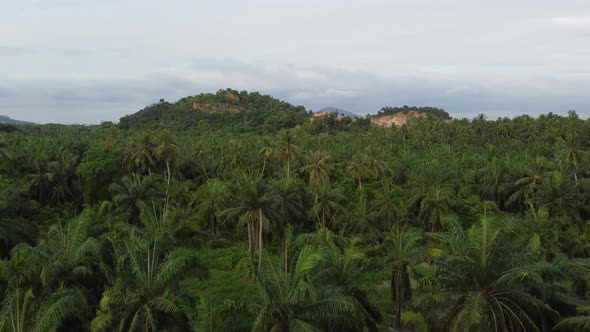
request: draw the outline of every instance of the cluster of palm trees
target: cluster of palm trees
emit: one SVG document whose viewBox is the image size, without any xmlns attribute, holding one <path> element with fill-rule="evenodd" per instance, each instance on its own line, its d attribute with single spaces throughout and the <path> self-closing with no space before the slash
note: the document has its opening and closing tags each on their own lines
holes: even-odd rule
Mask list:
<svg viewBox="0 0 590 332">
<path fill-rule="evenodd" d="M 371 128 L 364 132 L 334 131 L 329 134 L 309 134 L 316 131 L 307 125 L 269 135 L 222 133 L 218 136 L 192 131 L 175 133 L 122 131 L 113 127 L 67 128 L 47 126 L 0 135 L 0 303 L 0 331 L 61 330 L 229 330 L 246 322 L 254 331 L 399 331 L 417 324 L 444 331 L 514 331 L 583 330 L 588 327 L 590 235 L 590 123 L 572 114 L 563 118 L 551 114 L 537 118 L 453 120 L 419 119 L 401 128 Z M 187 291 L 187 280 L 213 278 L 217 267 L 210 269 L 201 257 L 222 248 L 243 257 L 243 262 L 225 272 L 239 275 L 259 291 L 245 302 L 234 298 L 210 298 L 207 289 Z"/>
</svg>

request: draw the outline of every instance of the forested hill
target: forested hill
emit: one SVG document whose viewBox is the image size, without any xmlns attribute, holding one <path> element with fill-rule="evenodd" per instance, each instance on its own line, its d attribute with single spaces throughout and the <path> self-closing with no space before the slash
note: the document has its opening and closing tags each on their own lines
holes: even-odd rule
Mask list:
<svg viewBox="0 0 590 332">
<path fill-rule="evenodd" d="M 401 107 L 394 107 L 388 106 L 384 107 L 378 112 L 377 116 L 392 115 L 400 114 L 419 113 L 425 114 L 429 116 L 440 118 L 446 120 L 451 119 L 449 113 L 442 109 L 435 107 L 427 107 L 409 106 L 405 105 Z"/>
<path fill-rule="evenodd" d="M 291 128 L 303 123 L 311 116 L 303 106 L 297 106 L 257 92 L 238 91 L 230 89 L 220 90 L 216 93 L 205 93 L 194 96 L 185 97 L 173 103 L 162 100 L 158 103 L 149 106 L 132 115 L 121 118 L 120 123 L 120 128 L 151 129 L 167 128 L 172 129 L 198 129 L 214 131 L 223 128 L 224 131 L 243 132 L 274 132 L 281 129 Z"/>
</svg>

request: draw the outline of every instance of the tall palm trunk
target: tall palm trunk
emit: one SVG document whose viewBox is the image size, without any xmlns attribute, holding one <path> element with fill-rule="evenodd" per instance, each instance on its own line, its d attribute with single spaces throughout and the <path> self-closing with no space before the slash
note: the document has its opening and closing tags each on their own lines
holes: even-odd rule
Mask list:
<svg viewBox="0 0 590 332">
<path fill-rule="evenodd" d="M 253 235 L 252 222 L 250 221 L 247 222 L 248 240 L 248 252 L 251 259 L 253 256 Z"/>
<path fill-rule="evenodd" d="M 284 245 L 284 270 L 286 275 L 288 275 L 288 252 L 289 238 L 288 229 L 289 228 L 285 227 L 284 240 L 285 244 Z"/>
<path fill-rule="evenodd" d="M 402 277 L 401 275 L 402 271 L 400 267 L 396 267 L 392 270 L 391 283 L 392 297 L 392 301 L 395 305 L 395 316 L 394 327 L 398 329 L 401 328 L 401 323 L 402 325 L 401 318 L 402 311 L 401 304 L 401 281 Z"/>
<path fill-rule="evenodd" d="M 290 156 L 288 156 L 287 159 L 287 178 L 290 178 Z"/>
<path fill-rule="evenodd" d="M 263 166 L 261 172 L 261 176 L 264 176 L 265 169 L 266 163 L 266 158 L 264 158 L 263 161 Z"/>
<path fill-rule="evenodd" d="M 258 272 L 260 272 L 262 267 L 262 262 L 263 242 L 263 219 L 262 210 L 263 209 L 259 208 L 259 232 L 258 236 L 259 246 L 259 255 L 258 268 Z"/>
</svg>

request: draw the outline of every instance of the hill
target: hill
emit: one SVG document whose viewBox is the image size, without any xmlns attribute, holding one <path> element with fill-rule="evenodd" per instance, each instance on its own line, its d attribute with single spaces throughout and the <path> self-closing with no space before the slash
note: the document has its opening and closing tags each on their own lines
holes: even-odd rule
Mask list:
<svg viewBox="0 0 590 332">
<path fill-rule="evenodd" d="M 336 107 L 328 106 L 330 107 L 325 107 L 320 109 L 316 111 L 314 111 L 314 114 L 331 113 L 336 113 L 340 115 L 352 117 L 360 117 L 360 116 L 352 112 L 342 109 Z"/>
<path fill-rule="evenodd" d="M 162 100 L 158 103 L 149 106 L 132 115 L 121 118 L 120 127 L 125 128 L 138 128 L 155 129 L 160 128 L 183 129 L 197 128 L 211 130 L 221 129 L 239 132 L 263 131 L 270 132 L 286 128 L 291 128 L 303 123 L 311 116 L 303 106 L 297 106 L 257 92 L 238 91 L 230 89 L 220 90 L 216 93 L 203 93 L 198 95 L 182 98 L 176 102 L 172 103 Z"/>
<path fill-rule="evenodd" d="M 4 115 L 0 115 L 0 124 L 32 124 L 34 123 L 30 122 L 16 120 Z"/>
<path fill-rule="evenodd" d="M 436 118 L 444 120 L 450 120 L 451 118 L 449 114 L 442 109 L 434 107 L 427 107 L 409 106 L 405 105 L 402 107 L 384 107 L 379 111 L 377 115 L 371 116 L 371 123 L 382 126 L 389 127 L 393 125 L 400 126 L 407 124 L 410 119 L 417 118 L 424 118 L 428 117 L 432 118 Z"/>
</svg>

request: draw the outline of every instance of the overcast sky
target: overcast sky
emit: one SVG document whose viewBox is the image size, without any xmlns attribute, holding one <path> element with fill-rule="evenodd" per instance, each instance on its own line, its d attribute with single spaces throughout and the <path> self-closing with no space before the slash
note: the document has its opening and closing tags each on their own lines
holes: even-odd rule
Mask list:
<svg viewBox="0 0 590 332">
<path fill-rule="evenodd" d="M 374 113 L 386 105 L 427 105 L 445 108 L 454 117 L 471 117 L 484 112 L 489 118 L 552 112 L 563 114 L 574 108 L 583 118 L 590 117 L 590 1 L 546 0 L 454 0 L 360 1 L 262 0 L 168 1 L 154 0 L 2 0 L 0 12 L 0 115 L 42 123 L 97 123 L 101 120 L 116 120 L 162 98 L 173 102 L 182 97 L 229 87 L 240 90 L 259 91 L 311 109 L 334 105 L 361 114 Z"/>
</svg>

